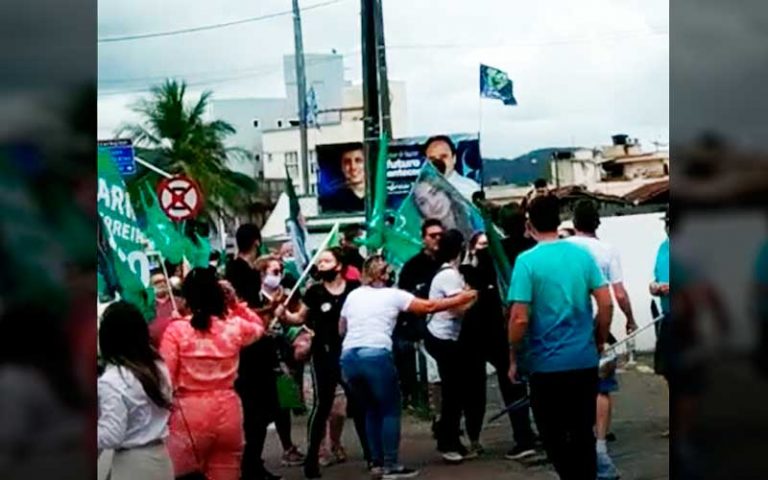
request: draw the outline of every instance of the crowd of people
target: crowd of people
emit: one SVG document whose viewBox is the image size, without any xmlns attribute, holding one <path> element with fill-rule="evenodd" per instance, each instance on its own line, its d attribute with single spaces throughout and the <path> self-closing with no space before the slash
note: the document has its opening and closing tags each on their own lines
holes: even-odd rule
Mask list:
<svg viewBox="0 0 768 480">
<path fill-rule="evenodd" d="M 597 237 L 600 218 L 595 204 L 580 201 L 574 212 L 574 235 L 562 238 L 559 201 L 553 194 L 535 195 L 525 207 L 506 207 L 498 219 L 506 234 L 502 246 L 513 268 L 508 291 L 501 292 L 486 233 L 479 231 L 470 237 L 431 218 L 422 224 L 423 249 L 397 273 L 381 254 L 363 257 L 352 242 L 358 232 L 348 231 L 340 246 L 318 252 L 308 288 L 296 288 L 297 277 L 286 273 L 288 249 L 263 256 L 259 229 L 250 223 L 240 226 L 236 234 L 237 254 L 224 268 L 196 268 L 185 274 L 179 287 L 160 270 L 151 277 L 156 290 L 158 317 L 148 325 L 136 308 L 122 300 L 111 304 L 102 315 L 99 337 L 100 353 L 106 367 L 99 379 L 98 447 L 115 451 L 110 478 L 244 480 L 281 478 L 267 470 L 263 453 L 269 426 L 274 423 L 283 449 L 282 466 L 302 466 L 305 478 L 321 478 L 321 468 L 348 459 L 340 438 L 346 416 L 352 419 L 371 479 L 413 478 L 419 471 L 400 462 L 401 410 L 417 401 L 421 357 L 432 376 L 429 394 L 435 409 L 433 427 L 437 450 L 447 463 L 458 464 L 483 454 L 481 435 L 486 406 L 486 363 L 494 367 L 512 426 L 514 445 L 505 457 L 519 461 L 543 449 L 562 479 L 608 479 L 620 477 L 605 444 L 610 437 L 611 395 L 618 387 L 613 369 L 599 358 L 610 353 L 613 297 L 626 318 L 626 333 L 637 330 L 616 249 Z M 304 366 L 310 367 L 313 393 L 304 454 L 291 437 L 291 415 L 302 411 Z M 650 292 L 664 299 L 669 295 L 668 267 L 660 260 Z M 300 404 L 290 401 L 292 384 Z M 669 303 L 663 299 L 661 308 L 668 314 Z"/>
</svg>

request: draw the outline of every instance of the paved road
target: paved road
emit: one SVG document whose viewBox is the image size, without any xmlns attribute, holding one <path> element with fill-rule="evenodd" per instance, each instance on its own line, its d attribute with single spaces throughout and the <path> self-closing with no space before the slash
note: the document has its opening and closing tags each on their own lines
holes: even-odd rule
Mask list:
<svg viewBox="0 0 768 480">
<path fill-rule="evenodd" d="M 668 428 L 668 394 L 663 380 L 654 375 L 634 370 L 620 373 L 621 390 L 616 394 L 613 432 L 617 435 L 617 441 L 608 445 L 624 480 L 652 480 L 669 478 L 669 441 L 660 437 L 660 432 Z M 486 426 L 481 439 L 487 451 L 483 457 L 457 466 L 444 465 L 435 451 L 429 423 L 408 416 L 403 419 L 402 457 L 406 464 L 420 468 L 422 472 L 419 478 L 468 480 L 523 479 L 532 480 L 557 479 L 556 475 L 549 465 L 526 466 L 503 458 L 504 452 L 511 447 L 511 431 L 508 420 L 504 417 Z M 349 422 L 345 431 L 345 444 L 351 457 L 348 463 L 327 468 L 323 472 L 323 478 L 330 480 L 368 479 L 352 426 Z M 267 463 L 274 472 L 283 475 L 285 480 L 301 480 L 303 476 L 300 468 L 279 468 L 280 451 L 278 438 L 272 431 L 268 438 Z M 306 436 L 306 417 L 294 418 L 294 441 L 303 447 Z M 489 413 L 500 409 L 500 397 L 494 381 L 489 381 Z M 567 402 L 567 393 L 563 397 Z"/>
</svg>

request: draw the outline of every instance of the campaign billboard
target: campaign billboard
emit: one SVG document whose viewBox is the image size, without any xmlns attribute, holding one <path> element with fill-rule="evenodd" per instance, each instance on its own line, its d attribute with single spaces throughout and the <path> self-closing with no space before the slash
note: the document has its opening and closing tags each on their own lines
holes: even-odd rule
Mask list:
<svg viewBox="0 0 768 480">
<path fill-rule="evenodd" d="M 471 200 L 472 194 L 482 188 L 482 161 L 480 155 L 478 134 L 449 134 L 445 135 L 410 137 L 390 141 L 387 165 L 387 206 L 391 209 L 397 209 L 410 191 L 425 161 L 429 160 L 462 195 Z M 365 204 L 365 165 L 363 144 L 358 142 L 317 146 L 318 176 L 318 199 L 321 213 L 363 213 Z"/>
</svg>

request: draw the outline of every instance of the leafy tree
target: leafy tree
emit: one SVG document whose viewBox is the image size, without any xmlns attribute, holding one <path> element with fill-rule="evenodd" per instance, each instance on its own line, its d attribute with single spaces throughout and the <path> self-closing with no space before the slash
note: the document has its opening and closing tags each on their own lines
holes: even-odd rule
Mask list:
<svg viewBox="0 0 768 480">
<path fill-rule="evenodd" d="M 258 185 L 252 177 L 227 169 L 227 158 L 250 158 L 249 153 L 240 147 L 225 147 L 225 139 L 236 132 L 234 127 L 225 121 L 204 119 L 213 92 L 204 91 L 196 101 L 187 99 L 187 87 L 183 81 L 168 80 L 161 85 L 153 87 L 149 98 L 141 99 L 132 106 L 132 110 L 141 115 L 140 123 L 124 125 L 120 130 L 119 136 L 127 136 L 133 140 L 137 156 L 172 174 L 184 174 L 198 182 L 204 194 L 204 205 L 200 220 L 211 220 L 219 216 L 229 217 L 246 211 L 258 196 Z M 133 198 L 138 198 L 139 189 L 145 184 L 156 185 L 161 177 L 156 173 L 139 165 L 139 172 L 126 182 Z"/>
</svg>

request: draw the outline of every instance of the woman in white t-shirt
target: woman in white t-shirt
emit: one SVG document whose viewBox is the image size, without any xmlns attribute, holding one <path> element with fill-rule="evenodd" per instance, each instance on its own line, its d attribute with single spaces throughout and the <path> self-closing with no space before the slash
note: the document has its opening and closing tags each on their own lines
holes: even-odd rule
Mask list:
<svg viewBox="0 0 768 480">
<path fill-rule="evenodd" d="M 415 477 L 419 472 L 399 464 L 398 455 L 400 435 L 400 392 L 397 373 L 392 354 L 392 334 L 399 313 L 404 312 L 424 315 L 473 304 L 478 292 L 466 290 L 450 298 L 431 300 L 420 299 L 405 291 L 393 288 L 394 276 L 391 268 L 381 256 L 377 255 L 367 259 L 363 267 L 363 286 L 349 293 L 342 309 L 340 323 L 340 332 L 343 337 L 341 361 L 343 378 L 350 388 L 350 392 L 365 410 L 373 469 L 371 473 L 374 478 L 394 479 Z"/>
<path fill-rule="evenodd" d="M 124 301 L 119 301 L 110 305 L 103 314 L 99 332 L 99 343 L 100 351 L 107 365 L 104 372 L 98 380 L 98 395 L 99 413 L 97 443 L 99 451 L 108 449 L 115 451 L 112 463 L 110 478 L 116 480 L 144 479 L 149 480 L 172 480 L 174 476 L 173 466 L 165 442 L 168 432 L 172 390 L 168 369 L 158 353 L 151 345 L 148 327 L 142 315 L 136 307 Z"/>
<path fill-rule="evenodd" d="M 440 421 L 437 428 L 437 448 L 447 462 L 458 463 L 476 454 L 471 454 L 469 450 L 461 444 L 459 432 L 463 401 L 462 387 L 466 369 L 459 345 L 459 338 L 464 314 L 468 308 L 466 304 L 451 309 L 433 314 L 427 319 L 427 333 L 425 337 L 425 346 L 429 354 L 436 360 L 441 380 L 442 398 Z M 442 265 L 436 276 L 432 280 L 429 295 L 430 300 L 450 299 L 460 295 L 468 288 L 458 268 L 465 250 L 465 241 L 461 232 L 454 229 L 444 233 L 440 240 L 436 258 Z"/>
</svg>

